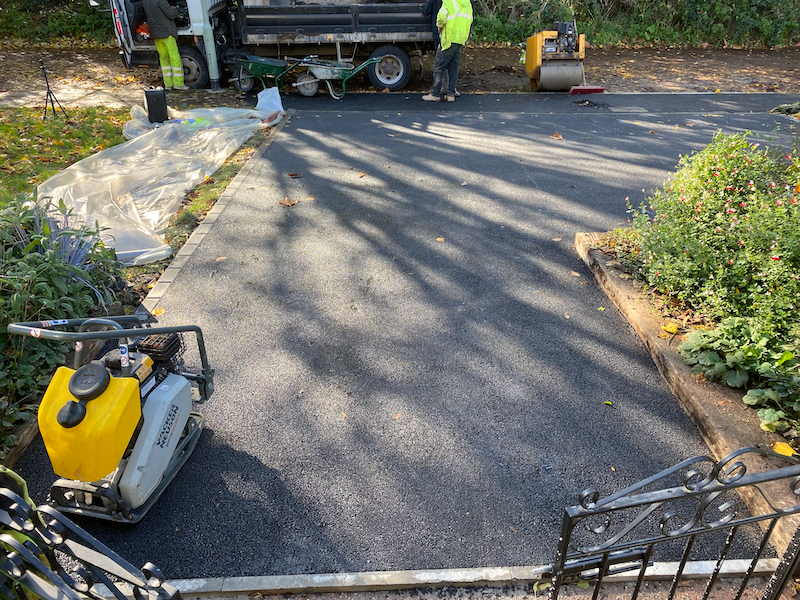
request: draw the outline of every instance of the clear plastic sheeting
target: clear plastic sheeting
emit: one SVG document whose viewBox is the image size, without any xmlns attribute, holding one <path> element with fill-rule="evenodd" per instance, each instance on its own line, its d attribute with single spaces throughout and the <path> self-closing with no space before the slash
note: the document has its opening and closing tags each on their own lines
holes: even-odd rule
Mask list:
<svg viewBox="0 0 800 600">
<path fill-rule="evenodd" d="M 259 129 L 276 125 L 284 114 L 278 98 L 271 94 L 260 103 L 257 110 L 224 108 L 215 108 L 180 111 L 169 109 L 170 120 L 157 126 L 149 122 L 145 109 L 135 105 L 130 113 L 132 118 L 123 128 L 127 141 L 76 163 L 44 182 L 38 189 L 39 198 L 62 199 L 80 220 L 106 228 L 104 235 L 108 245 L 115 247 L 118 259 L 129 266 L 144 264 L 170 256 L 171 252 L 162 235 L 172 215 L 177 212 L 186 193 L 216 171 L 224 161 Z"/>
</svg>

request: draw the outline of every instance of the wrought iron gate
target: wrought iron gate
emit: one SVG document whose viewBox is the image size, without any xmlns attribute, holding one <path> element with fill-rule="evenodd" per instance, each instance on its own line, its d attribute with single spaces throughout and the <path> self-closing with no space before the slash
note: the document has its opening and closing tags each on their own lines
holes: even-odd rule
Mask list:
<svg viewBox="0 0 800 600">
<path fill-rule="evenodd" d="M 25 482 L 0 465 L 0 600 L 36 598 L 51 600 L 74 600 L 101 599 L 98 584 L 102 585 L 119 600 L 127 600 L 126 593 L 132 593 L 136 600 L 180 600 L 180 593 L 176 588 L 166 583 L 163 576 L 155 565 L 148 563 L 138 570 L 81 528 L 49 506 L 34 507 L 28 495 Z"/>
<path fill-rule="evenodd" d="M 750 542 L 754 549 L 749 557 L 736 600 L 741 597 L 759 561 L 771 546 L 786 549 L 763 594 L 763 600 L 776 600 L 797 569 L 800 558 L 800 531 L 791 516 L 800 513 L 800 460 L 753 448 L 744 448 L 717 462 L 707 457 L 692 458 L 604 499 L 592 488 L 582 492 L 579 505 L 566 508 L 556 557 L 551 573 L 550 599 L 556 600 L 563 584 L 582 580 L 595 582 L 593 598 L 597 598 L 604 581 L 618 572 L 627 571 L 636 574 L 631 600 L 635 600 L 660 548 L 668 545 L 680 555 L 668 597 L 673 599 L 694 551 L 704 538 L 721 537 L 721 545 L 713 561 L 715 566 L 707 579 L 703 600 L 708 597 L 741 533 L 747 528 L 759 529 L 760 535 Z M 751 498 L 761 499 L 762 510 L 745 507 L 741 496 L 749 494 Z M 754 472 L 753 466 L 763 466 L 777 459 L 788 465 Z M 789 501 L 786 506 L 776 506 L 776 497 L 782 490 Z M 775 533 L 788 531 L 795 533 L 784 535 L 783 545 Z"/>
</svg>

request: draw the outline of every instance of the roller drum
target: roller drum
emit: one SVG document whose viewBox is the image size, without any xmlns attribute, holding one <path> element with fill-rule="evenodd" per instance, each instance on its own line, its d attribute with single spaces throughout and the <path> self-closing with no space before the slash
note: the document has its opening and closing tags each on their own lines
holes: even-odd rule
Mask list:
<svg viewBox="0 0 800 600">
<path fill-rule="evenodd" d="M 542 63 L 538 71 L 537 75 L 531 79 L 531 86 L 533 91 L 546 92 L 555 92 L 568 91 L 574 86 L 580 85 L 583 80 L 583 71 L 581 61 L 550 61 Z"/>
</svg>

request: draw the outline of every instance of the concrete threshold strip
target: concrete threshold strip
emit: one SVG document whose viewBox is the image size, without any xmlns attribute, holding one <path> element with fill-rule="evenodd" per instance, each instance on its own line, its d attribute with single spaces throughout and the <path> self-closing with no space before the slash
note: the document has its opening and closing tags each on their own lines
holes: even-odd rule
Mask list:
<svg viewBox="0 0 800 600">
<path fill-rule="evenodd" d="M 498 587 L 529 584 L 547 581 L 551 566 L 536 566 L 499 567 L 342 573 L 184 579 L 166 582 L 178 588 L 185 598 L 231 598 L 262 595 L 374 592 L 447 587 Z M 660 562 L 649 566 L 645 572 L 644 581 L 659 581 L 672 580 L 680 566 L 679 562 Z M 716 567 L 716 561 L 691 561 L 686 563 L 682 576 L 684 580 L 709 578 Z M 727 560 L 722 562 L 719 577 L 731 579 L 744 578 L 751 560 Z M 752 577 L 770 577 L 778 567 L 779 558 L 758 560 Z M 610 584 L 636 581 L 639 569 L 633 564 L 633 570 L 605 577 L 603 581 Z M 114 598 L 108 589 L 97 585 L 97 591 L 102 597 Z M 123 588 L 125 595 L 133 599 L 132 590 Z"/>
</svg>

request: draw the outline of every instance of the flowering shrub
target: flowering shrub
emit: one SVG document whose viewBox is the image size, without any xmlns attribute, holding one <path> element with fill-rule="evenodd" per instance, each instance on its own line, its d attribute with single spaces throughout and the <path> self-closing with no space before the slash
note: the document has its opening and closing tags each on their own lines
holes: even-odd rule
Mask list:
<svg viewBox="0 0 800 600">
<path fill-rule="evenodd" d="M 680 349 L 686 361 L 707 378 L 750 389 L 744 401 L 758 407 L 764 429 L 785 431 L 800 421 L 800 395 L 797 357 L 800 333 L 800 185 L 800 162 L 796 155 L 772 152 L 748 141 L 748 134 L 726 135 L 719 133 L 708 147 L 680 161 L 678 170 L 669 182 L 632 213 L 640 274 L 652 288 L 689 306 L 720 326 L 714 331 L 698 330 L 690 335 Z"/>
</svg>

